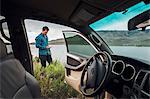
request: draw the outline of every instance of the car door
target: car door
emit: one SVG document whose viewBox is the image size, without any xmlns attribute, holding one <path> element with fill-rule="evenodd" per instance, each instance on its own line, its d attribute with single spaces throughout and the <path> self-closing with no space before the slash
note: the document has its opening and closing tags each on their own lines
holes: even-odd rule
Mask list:
<svg viewBox="0 0 150 99">
<path fill-rule="evenodd" d="M 80 92 L 80 81 L 82 70 L 88 59 L 96 53 L 98 52 L 98 51 L 88 39 L 83 36 L 80 32 L 72 31 L 63 31 L 63 34 L 65 39 L 67 50 L 67 63 L 65 67 L 65 79 L 69 85 L 70 85 L 79 92 Z"/>
</svg>

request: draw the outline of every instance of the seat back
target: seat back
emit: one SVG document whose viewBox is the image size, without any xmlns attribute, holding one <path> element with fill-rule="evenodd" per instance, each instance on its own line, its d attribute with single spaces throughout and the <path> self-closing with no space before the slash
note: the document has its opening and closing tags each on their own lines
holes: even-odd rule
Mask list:
<svg viewBox="0 0 150 99">
<path fill-rule="evenodd" d="M 11 98 L 15 99 L 30 98 L 40 98 L 40 89 L 39 85 L 37 81 L 32 75 L 25 71 L 25 70 L 20 62 L 11 55 L 7 55 L 7 50 L 5 45 L 3 41 L 0 39 L 0 71 L 0 98 Z"/>
</svg>

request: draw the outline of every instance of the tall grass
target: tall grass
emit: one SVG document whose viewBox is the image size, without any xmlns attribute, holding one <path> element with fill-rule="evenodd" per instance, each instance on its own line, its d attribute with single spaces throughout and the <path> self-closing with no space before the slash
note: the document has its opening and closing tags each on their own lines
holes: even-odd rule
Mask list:
<svg viewBox="0 0 150 99">
<path fill-rule="evenodd" d="M 44 68 L 38 63 L 37 59 L 34 59 L 34 74 L 36 78 L 39 82 L 41 88 L 41 92 L 42 96 L 47 97 L 53 98 L 57 98 L 61 99 L 77 97 L 81 97 L 78 92 L 77 92 L 71 87 L 65 83 L 64 82 L 65 75 L 64 66 L 58 61 L 57 60 L 53 62 L 53 63 L 48 66 Z"/>
</svg>

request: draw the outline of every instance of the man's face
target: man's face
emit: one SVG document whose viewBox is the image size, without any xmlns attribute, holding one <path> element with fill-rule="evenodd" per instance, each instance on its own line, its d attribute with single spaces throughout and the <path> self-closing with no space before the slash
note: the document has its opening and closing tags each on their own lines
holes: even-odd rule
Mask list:
<svg viewBox="0 0 150 99">
<path fill-rule="evenodd" d="M 45 30 L 42 32 L 45 36 L 48 32 L 48 30 Z"/>
</svg>

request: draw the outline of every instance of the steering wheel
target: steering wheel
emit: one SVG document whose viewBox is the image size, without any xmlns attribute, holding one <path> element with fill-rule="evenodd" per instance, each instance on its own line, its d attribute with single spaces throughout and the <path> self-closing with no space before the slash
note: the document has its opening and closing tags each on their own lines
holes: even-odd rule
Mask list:
<svg viewBox="0 0 150 99">
<path fill-rule="evenodd" d="M 96 54 L 89 59 L 87 63 L 84 67 L 82 72 L 80 85 L 80 89 L 83 95 L 87 96 L 91 97 L 89 96 L 94 96 L 101 93 L 101 91 L 102 93 L 105 85 L 106 82 L 107 84 L 107 79 L 110 73 L 112 62 L 112 60 L 110 56 L 107 52 L 100 52 Z"/>
</svg>

